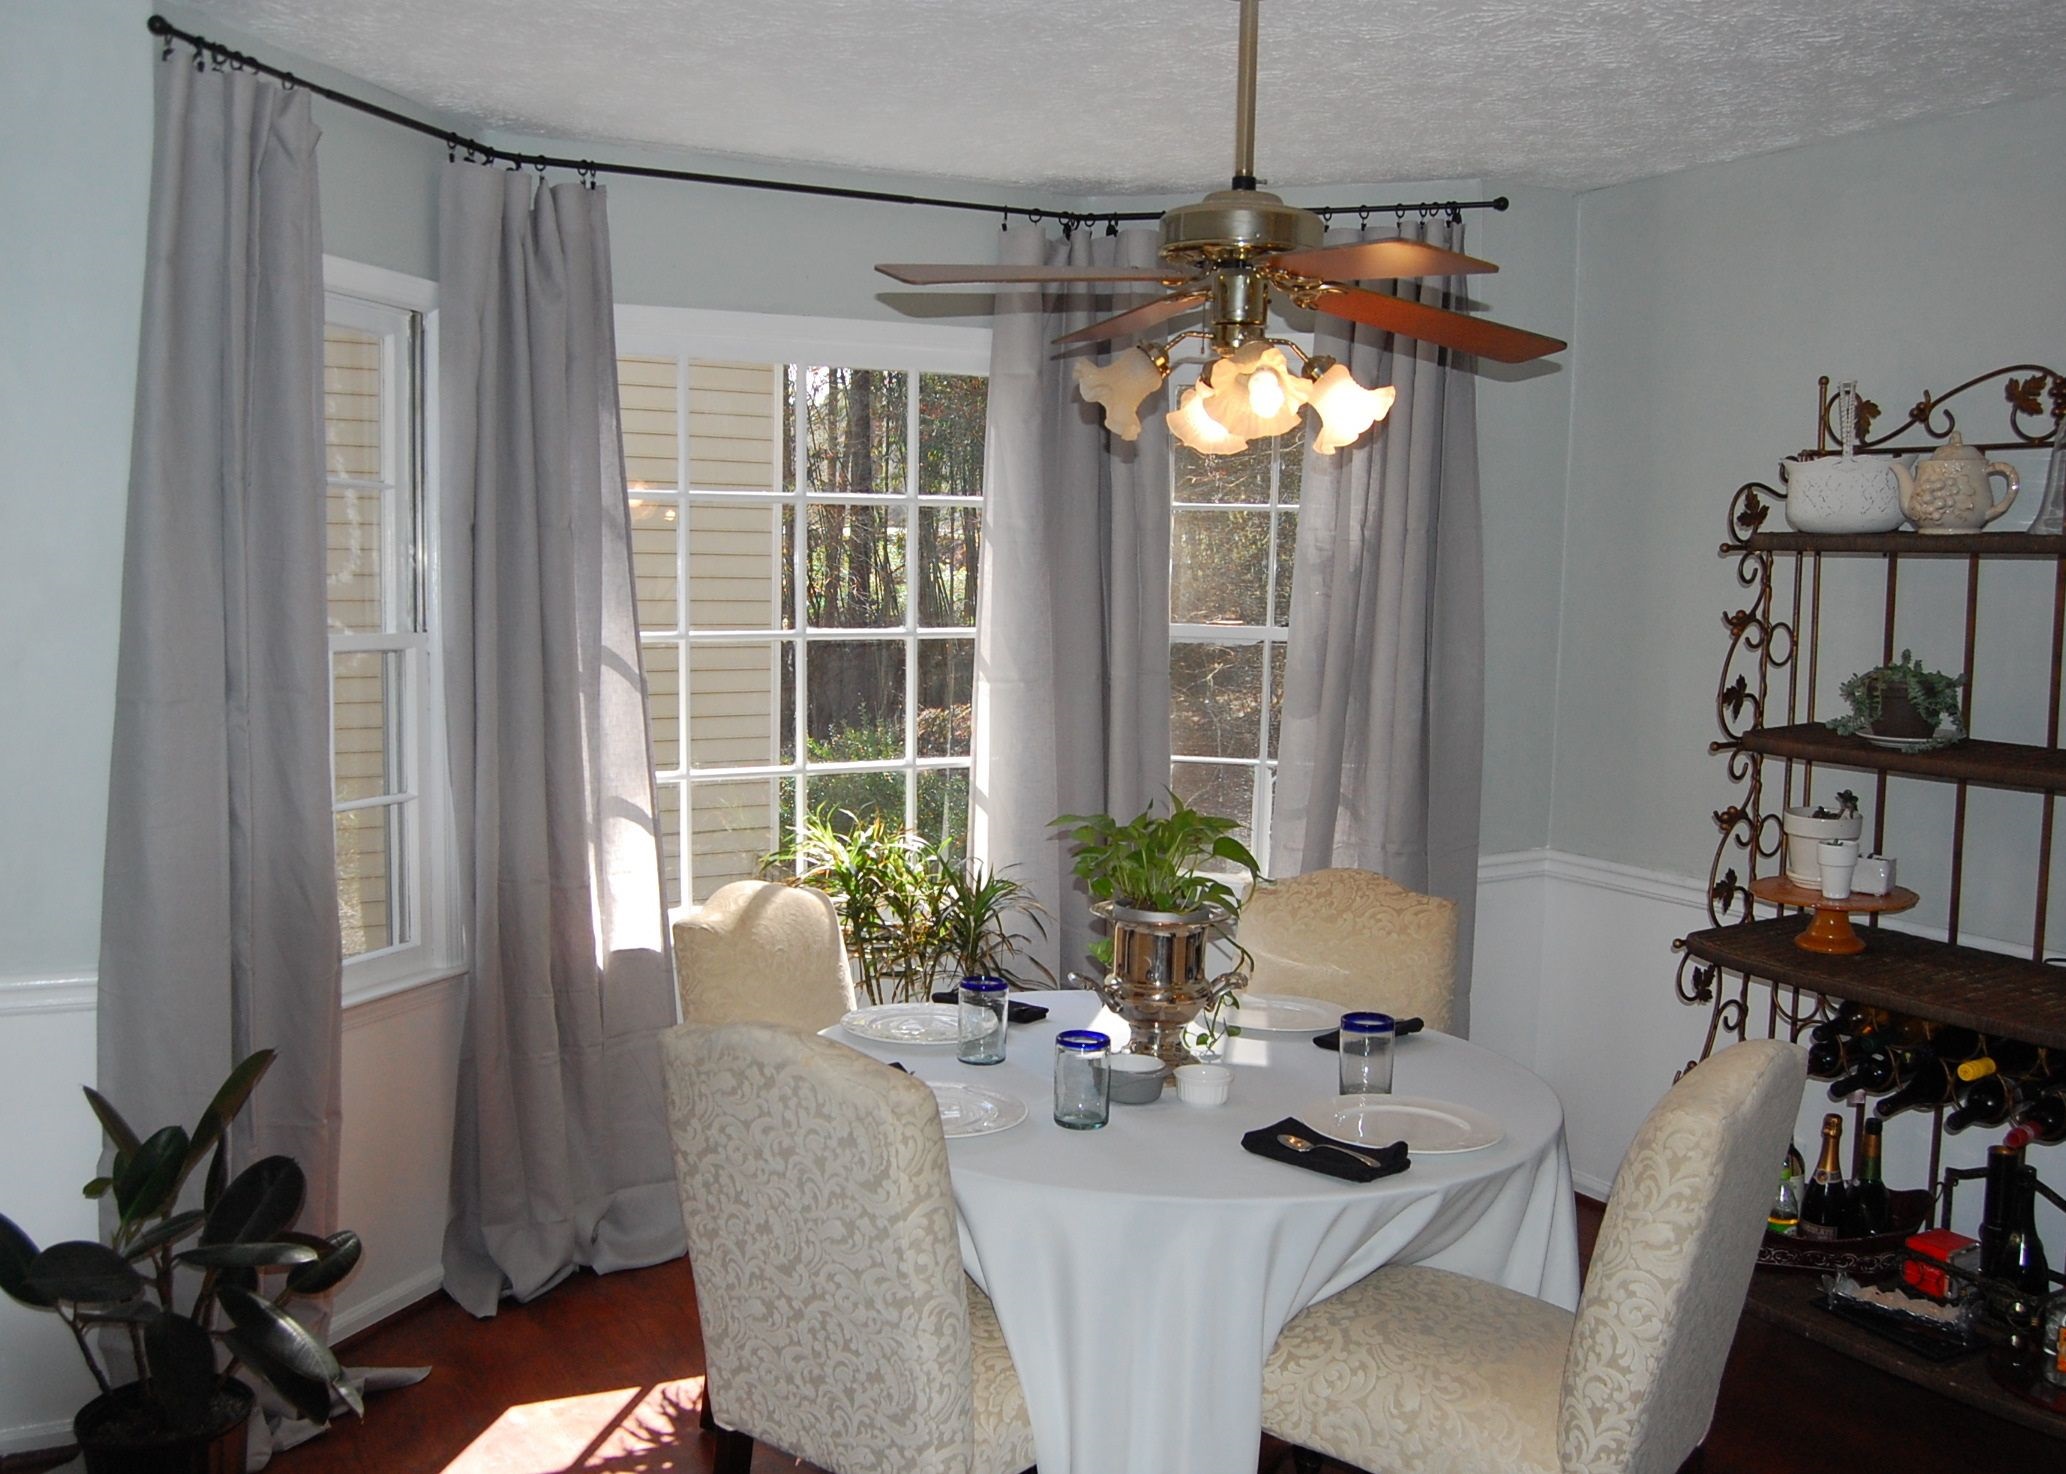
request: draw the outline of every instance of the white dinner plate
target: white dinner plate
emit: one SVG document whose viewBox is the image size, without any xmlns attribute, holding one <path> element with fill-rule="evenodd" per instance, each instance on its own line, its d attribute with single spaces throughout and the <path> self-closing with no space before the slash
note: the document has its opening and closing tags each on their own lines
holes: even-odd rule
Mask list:
<svg viewBox="0 0 2066 1474">
<path fill-rule="evenodd" d="M 1019 1099 L 956 1081 L 928 1081 L 929 1088 L 933 1091 L 945 1135 L 950 1138 L 980 1135 L 1003 1131 L 1021 1123 L 1027 1116 L 1026 1104 Z"/>
<path fill-rule="evenodd" d="M 1309 998 L 1289 995 L 1239 994 L 1239 1007 L 1223 1015 L 1224 1021 L 1244 1032 L 1318 1034 L 1339 1026 L 1341 1016 L 1345 1009 L 1339 1005 Z"/>
<path fill-rule="evenodd" d="M 851 1034 L 871 1041 L 909 1046 L 938 1045 L 956 1045 L 959 1041 L 958 1005 L 913 1002 L 885 1004 L 852 1010 L 841 1019 L 841 1027 Z"/>
<path fill-rule="evenodd" d="M 1489 1146 L 1503 1139 L 1505 1132 L 1499 1121 L 1468 1106 L 1429 1098 L 1388 1095 L 1361 1098 L 1335 1097 L 1298 1116 L 1322 1133 L 1350 1143 L 1381 1147 L 1404 1139 L 1412 1154 L 1425 1155 L 1466 1152 Z"/>
</svg>

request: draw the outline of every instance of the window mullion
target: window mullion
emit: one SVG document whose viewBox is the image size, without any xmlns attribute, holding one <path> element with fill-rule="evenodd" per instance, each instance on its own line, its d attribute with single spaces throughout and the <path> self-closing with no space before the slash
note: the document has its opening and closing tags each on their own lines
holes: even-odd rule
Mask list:
<svg viewBox="0 0 2066 1474">
<path fill-rule="evenodd" d="M 904 787 L 906 830 L 915 830 L 917 823 L 917 720 L 920 689 L 918 628 L 920 592 L 917 572 L 920 559 L 920 512 L 916 498 L 919 485 L 920 445 L 919 399 L 922 385 L 917 371 L 904 371 L 906 393 L 904 479 L 906 539 L 903 570 L 905 651 L 904 756 L 906 775 Z"/>
</svg>

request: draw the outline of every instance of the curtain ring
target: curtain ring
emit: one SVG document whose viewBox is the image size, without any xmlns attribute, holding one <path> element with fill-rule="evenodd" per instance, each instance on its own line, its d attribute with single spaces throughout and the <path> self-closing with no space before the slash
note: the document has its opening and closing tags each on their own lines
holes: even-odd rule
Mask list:
<svg viewBox="0 0 2066 1474">
<path fill-rule="evenodd" d="M 1116 237 L 1119 233 L 1119 217 L 1115 214 L 1108 219 L 1105 232 L 1107 237 Z"/>
</svg>

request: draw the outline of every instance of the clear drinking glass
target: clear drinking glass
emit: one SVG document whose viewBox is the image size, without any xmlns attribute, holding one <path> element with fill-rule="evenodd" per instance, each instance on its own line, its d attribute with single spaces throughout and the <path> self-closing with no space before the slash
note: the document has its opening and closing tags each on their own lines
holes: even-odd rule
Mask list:
<svg viewBox="0 0 2066 1474">
<path fill-rule="evenodd" d="M 1109 1036 L 1093 1030 L 1068 1030 L 1057 1035 L 1054 1069 L 1054 1120 L 1067 1129 L 1096 1129 L 1107 1124 L 1109 1117 Z"/>
<path fill-rule="evenodd" d="M 1339 1042 L 1339 1094 L 1390 1094 L 1393 1084 L 1393 1055 L 1396 1027 L 1392 1016 L 1374 1012 L 1353 1012 L 1342 1015 Z"/>
<path fill-rule="evenodd" d="M 1005 1058 L 1008 1002 L 1006 981 L 1002 978 L 982 976 L 961 979 L 958 997 L 959 1046 L 958 1057 L 964 1063 L 985 1065 L 1002 1063 Z"/>
</svg>

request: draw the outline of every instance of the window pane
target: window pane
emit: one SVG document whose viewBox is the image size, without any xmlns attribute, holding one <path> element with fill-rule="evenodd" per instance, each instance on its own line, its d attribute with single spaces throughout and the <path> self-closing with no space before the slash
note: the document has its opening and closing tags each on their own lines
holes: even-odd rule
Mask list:
<svg viewBox="0 0 2066 1474">
<path fill-rule="evenodd" d="M 972 639 L 929 639 L 919 642 L 919 711 L 917 721 L 918 755 L 924 757 L 969 755 L 972 750 L 971 744 L 974 643 Z"/>
<path fill-rule="evenodd" d="M 780 368 L 771 365 L 693 361 L 689 366 L 689 447 L 691 474 L 696 488 L 771 491 L 779 484 L 778 469 L 786 461 L 783 410 L 784 376 Z"/>
<path fill-rule="evenodd" d="M 1171 645 L 1171 752 L 1181 756 L 1257 757 L 1262 740 L 1263 654 L 1261 645 L 1225 645 L 1184 641 Z"/>
<path fill-rule="evenodd" d="M 806 429 L 806 452 L 809 490 L 821 494 L 902 494 L 905 490 L 907 376 L 899 371 L 840 368 L 809 368 L 802 370 L 802 390 Z"/>
<path fill-rule="evenodd" d="M 1299 513 L 1293 508 L 1280 508 L 1277 514 L 1279 520 L 1276 580 L 1274 586 L 1273 623 L 1280 628 L 1289 628 L 1291 597 Z"/>
<path fill-rule="evenodd" d="M 1302 416 L 1300 425 L 1277 438 L 1279 457 L 1279 482 L 1278 497 L 1280 504 L 1296 504 L 1300 498 L 1306 432 L 1307 416 Z"/>
<path fill-rule="evenodd" d="M 924 373 L 919 376 L 920 494 L 981 496 L 987 402 L 987 378 L 980 376 Z"/>
<path fill-rule="evenodd" d="M 1180 762 L 1172 765 L 1171 788 L 1180 799 L 1203 813 L 1233 819 L 1240 825 L 1233 835 L 1243 844 L 1253 849 L 1252 827 L 1254 770 L 1252 766 L 1214 763 L 1202 764 Z"/>
<path fill-rule="evenodd" d="M 904 757 L 905 649 L 901 640 L 815 641 L 809 643 L 807 704 L 810 761 L 859 761 L 897 759 Z"/>
<path fill-rule="evenodd" d="M 1205 455 L 1172 438 L 1171 448 L 1175 469 L 1177 502 L 1244 503 L 1267 506 L 1270 498 L 1270 462 L 1272 441 L 1254 440 L 1245 451 L 1230 455 Z"/>
<path fill-rule="evenodd" d="M 332 658 L 332 711 L 335 779 L 334 802 L 343 803 L 402 792 L 406 786 L 400 767 L 399 706 L 403 657 L 397 652 L 363 651 L 335 654 Z"/>
<path fill-rule="evenodd" d="M 906 516 L 903 507 L 830 503 L 810 505 L 807 542 L 808 564 L 805 619 L 814 628 L 894 628 L 904 621 Z"/>
<path fill-rule="evenodd" d="M 682 863 L 681 784 L 674 782 L 658 782 L 656 786 L 657 811 L 660 839 L 663 892 L 666 905 L 671 908 L 682 905 Z"/>
<path fill-rule="evenodd" d="M 971 628 L 975 625 L 980 538 L 981 507 L 973 506 L 933 507 L 920 508 L 919 592 L 919 622 L 922 626 Z"/>
<path fill-rule="evenodd" d="M 840 773 L 810 772 L 807 777 L 807 801 L 814 816 L 830 819 L 850 813 L 863 822 L 881 815 L 894 829 L 901 830 L 906 823 L 905 806 L 907 773 L 902 770 Z M 843 829 L 847 827 L 843 817 L 838 824 Z"/>
<path fill-rule="evenodd" d="M 673 489 L 678 487 L 679 368 L 674 358 L 625 356 L 618 359 L 618 383 L 625 472 L 628 485 L 634 489 Z"/>
<path fill-rule="evenodd" d="M 1273 641 L 1269 647 L 1270 694 L 1269 699 L 1267 756 L 1273 763 L 1279 755 L 1278 746 L 1281 727 L 1285 672 L 1285 645 Z"/>
<path fill-rule="evenodd" d="M 672 500 L 663 501 L 635 497 L 630 500 L 630 534 L 638 628 L 644 630 L 675 632 L 678 618 L 678 505 Z"/>
<path fill-rule="evenodd" d="M 333 632 L 370 633 L 386 630 L 383 579 L 383 508 L 387 494 L 380 488 L 357 488 L 333 485 L 326 492 L 326 595 L 328 628 Z"/>
<path fill-rule="evenodd" d="M 966 855 L 970 782 L 970 772 L 964 768 L 920 769 L 917 779 L 917 829 L 919 834 L 938 844 L 953 860 Z"/>
<path fill-rule="evenodd" d="M 641 644 L 640 655 L 646 686 L 650 737 L 656 773 L 677 770 L 681 764 L 680 725 L 680 674 L 681 646 L 673 640 Z"/>
<path fill-rule="evenodd" d="M 381 434 L 382 424 L 382 339 L 377 335 L 331 322 L 325 326 L 324 361 L 324 399 L 326 470 L 330 476 L 367 480 L 384 480 Z"/>
<path fill-rule="evenodd" d="M 407 854 L 402 832 L 404 804 L 398 804 L 343 811 L 334 815 L 340 922 L 345 956 L 349 957 L 387 947 L 407 939 L 406 919 L 401 913 L 402 878 L 401 857 Z"/>
<path fill-rule="evenodd" d="M 769 630 L 788 626 L 787 574 L 788 528 L 794 509 L 777 504 L 739 505 L 692 499 L 688 510 L 689 596 L 688 618 L 691 629 Z"/>
<path fill-rule="evenodd" d="M 1262 624 L 1266 616 L 1270 513 L 1266 511 L 1179 511 L 1174 516 L 1171 580 L 1171 619 L 1179 623 Z"/>
<path fill-rule="evenodd" d="M 781 842 L 785 789 L 793 780 L 763 778 L 691 783 L 690 790 L 691 902 L 699 904 L 723 884 L 759 876 L 761 860 Z"/>
<path fill-rule="evenodd" d="M 690 757 L 693 767 L 767 766 L 793 758 L 793 643 L 773 640 L 736 644 L 695 643 L 688 648 Z"/>
</svg>

